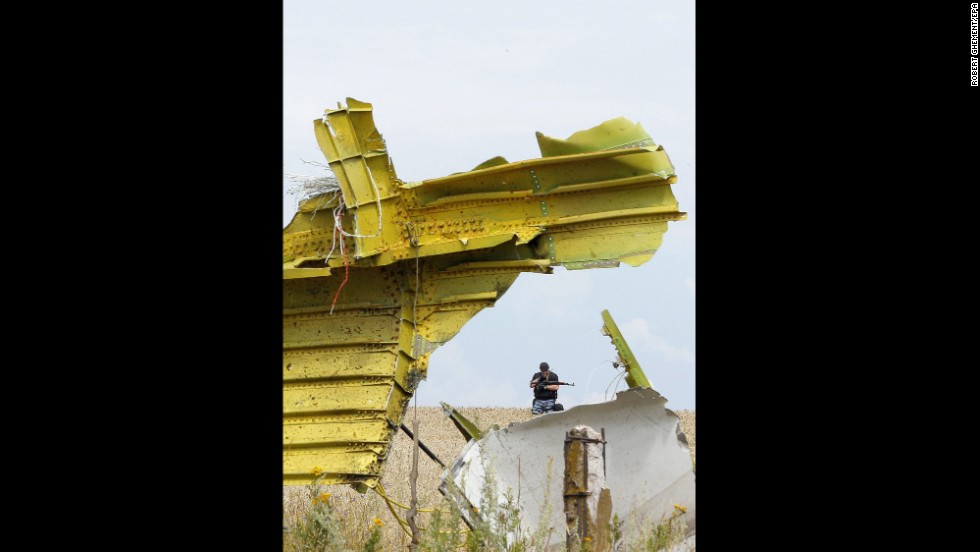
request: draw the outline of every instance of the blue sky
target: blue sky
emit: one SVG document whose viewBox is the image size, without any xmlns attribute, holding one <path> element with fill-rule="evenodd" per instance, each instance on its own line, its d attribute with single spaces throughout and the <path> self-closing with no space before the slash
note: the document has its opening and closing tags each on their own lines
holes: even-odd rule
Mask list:
<svg viewBox="0 0 980 552">
<path fill-rule="evenodd" d="M 522 274 L 495 306 L 478 313 L 452 341 L 431 354 L 428 379 L 420 384 L 414 405 L 435 407 L 441 400 L 457 406 L 529 407 L 532 396 L 526 384 L 541 361 L 547 361 L 563 380 L 576 383 L 576 387 L 562 387 L 558 398 L 567 408 L 610 398 L 615 387 L 615 349 L 601 332 L 601 311 L 608 308 L 649 379 L 673 409 L 695 409 L 695 56 L 694 1 L 559 1 L 471 3 L 433 1 L 354 4 L 348 2 L 288 0 L 284 4 L 283 173 L 323 176 L 329 173 L 302 161 L 326 163 L 316 144 L 311 122 L 348 97 L 374 104 L 374 117 L 400 179 L 413 182 L 467 170 L 498 154 L 511 162 L 540 157 L 534 131 L 561 139 L 620 115 L 639 123 L 669 154 L 679 179 L 672 189 L 689 220 L 670 223 L 661 248 L 644 266 L 570 271 L 557 267 L 552 275 Z M 296 198 L 286 193 L 292 182 L 283 177 L 284 226 L 295 212 Z"/>
</svg>

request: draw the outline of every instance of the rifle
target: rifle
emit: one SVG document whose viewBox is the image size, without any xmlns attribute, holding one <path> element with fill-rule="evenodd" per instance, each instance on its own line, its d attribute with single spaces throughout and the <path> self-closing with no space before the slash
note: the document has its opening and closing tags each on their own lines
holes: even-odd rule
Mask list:
<svg viewBox="0 0 980 552">
<path fill-rule="evenodd" d="M 562 385 L 575 386 L 575 384 L 566 382 L 556 381 L 548 381 L 539 379 L 537 383 L 534 385 L 533 389 L 535 389 L 539 386 L 544 385 L 544 386 L 555 385 Z"/>
</svg>

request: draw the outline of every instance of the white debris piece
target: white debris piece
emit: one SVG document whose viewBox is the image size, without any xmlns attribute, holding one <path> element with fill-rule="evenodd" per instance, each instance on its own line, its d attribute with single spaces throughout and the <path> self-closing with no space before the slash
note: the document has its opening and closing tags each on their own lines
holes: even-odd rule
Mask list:
<svg viewBox="0 0 980 552">
<path fill-rule="evenodd" d="M 649 528 L 680 513 L 687 538 L 694 535 L 696 526 L 695 477 L 690 452 L 677 415 L 665 407 L 666 399 L 653 389 L 636 388 L 619 392 L 614 400 L 605 403 L 581 405 L 564 411 L 537 416 L 529 421 L 490 431 L 479 441 L 471 440 L 443 476 L 443 482 L 451 478 L 473 506 L 481 503 L 485 473 L 492 473 L 500 503 L 508 491 L 515 497 L 522 512 L 522 531 L 530 532 L 543 526 L 552 528 L 558 542 L 564 542 L 565 524 L 563 505 L 564 442 L 568 430 L 584 425 L 604 433 L 606 474 L 604 485 L 610 490 L 614 514 L 627 521 L 642 516 L 644 524 Z"/>
</svg>

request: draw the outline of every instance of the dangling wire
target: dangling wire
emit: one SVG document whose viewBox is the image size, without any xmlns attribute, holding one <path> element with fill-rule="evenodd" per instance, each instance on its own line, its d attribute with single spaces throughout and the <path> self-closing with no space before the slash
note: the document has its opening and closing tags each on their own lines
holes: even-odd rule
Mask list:
<svg viewBox="0 0 980 552">
<path fill-rule="evenodd" d="M 320 210 L 331 204 L 341 193 L 339 187 L 328 199 L 325 195 L 313 210 L 310 219 L 312 221 Z"/>
<path fill-rule="evenodd" d="M 348 258 L 345 251 L 344 237 L 342 233 L 340 237 L 341 255 L 344 259 L 345 273 L 345 278 L 339 286 L 331 305 L 330 314 L 332 315 L 335 305 L 343 288 L 349 280 L 349 265 Z"/>
<path fill-rule="evenodd" d="M 332 233 L 332 244 L 331 249 L 328 253 L 324 260 L 324 265 L 327 265 L 335 249 L 337 240 L 337 234 L 336 227 L 334 227 Z M 336 219 L 336 214 L 335 217 Z"/>
<path fill-rule="evenodd" d="M 623 372 L 616 374 L 610 383 L 607 387 L 604 396 L 604 400 L 608 400 L 609 387 L 613 387 L 613 392 L 615 393 L 619 383 L 623 380 L 628 373 L 628 371 L 624 368 Z"/>
<path fill-rule="evenodd" d="M 396 506 L 404 510 L 408 510 L 410 508 L 402 504 L 389 497 L 380 481 L 379 481 L 373 489 L 376 494 L 385 500 L 387 506 L 392 514 L 406 532 L 408 535 L 407 525 L 409 524 L 400 517 L 394 509 Z M 431 513 L 437 511 L 437 509 L 418 509 L 417 511 L 421 513 Z"/>
<path fill-rule="evenodd" d="M 393 506 L 393 502 L 386 494 L 380 480 L 374 488 L 374 490 L 380 497 L 384 499 L 389 510 L 404 532 L 411 538 L 411 535 L 406 522 L 396 513 Z"/>
<path fill-rule="evenodd" d="M 300 161 L 306 164 L 326 169 L 332 171 L 332 169 L 327 165 L 321 162 L 317 161 L 308 161 L 301 158 L 300 157 Z"/>
</svg>

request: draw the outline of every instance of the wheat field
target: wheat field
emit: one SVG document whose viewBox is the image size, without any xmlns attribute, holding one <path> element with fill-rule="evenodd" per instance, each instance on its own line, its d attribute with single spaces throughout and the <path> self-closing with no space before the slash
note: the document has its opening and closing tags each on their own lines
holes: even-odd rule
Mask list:
<svg viewBox="0 0 980 552">
<path fill-rule="evenodd" d="M 320 487 L 319 491 L 330 492 L 330 504 L 343 518 L 348 543 L 360 543 L 366 539 L 376 518 L 381 518 L 385 550 L 406 548 L 411 541 L 390 511 L 384 499 L 372 490 L 362 495 L 348 486 L 333 485 Z M 409 407 L 404 420 L 405 426 L 412 430 L 413 420 L 417 419 L 419 440 L 447 466 L 458 456 L 467 441 L 439 407 Z M 381 478 L 381 486 L 389 499 L 406 507 L 410 506 L 411 490 L 409 483 L 412 465 L 413 441 L 400 430 L 394 437 L 392 447 Z M 419 510 L 446 508 L 438 489 L 444 469 L 420 450 L 418 461 L 418 477 L 416 489 Z M 456 410 L 483 430 L 495 424 L 502 428 L 512 423 L 531 420 L 530 408 L 460 407 Z M 284 526 L 304 515 L 310 504 L 308 487 L 300 486 L 283 486 Z M 681 410 L 675 412 L 680 420 L 681 429 L 686 435 L 692 459 L 695 460 L 695 411 Z M 403 520 L 406 511 L 398 506 L 392 506 Z M 424 525 L 427 513 L 420 514 L 419 525 Z"/>
</svg>

